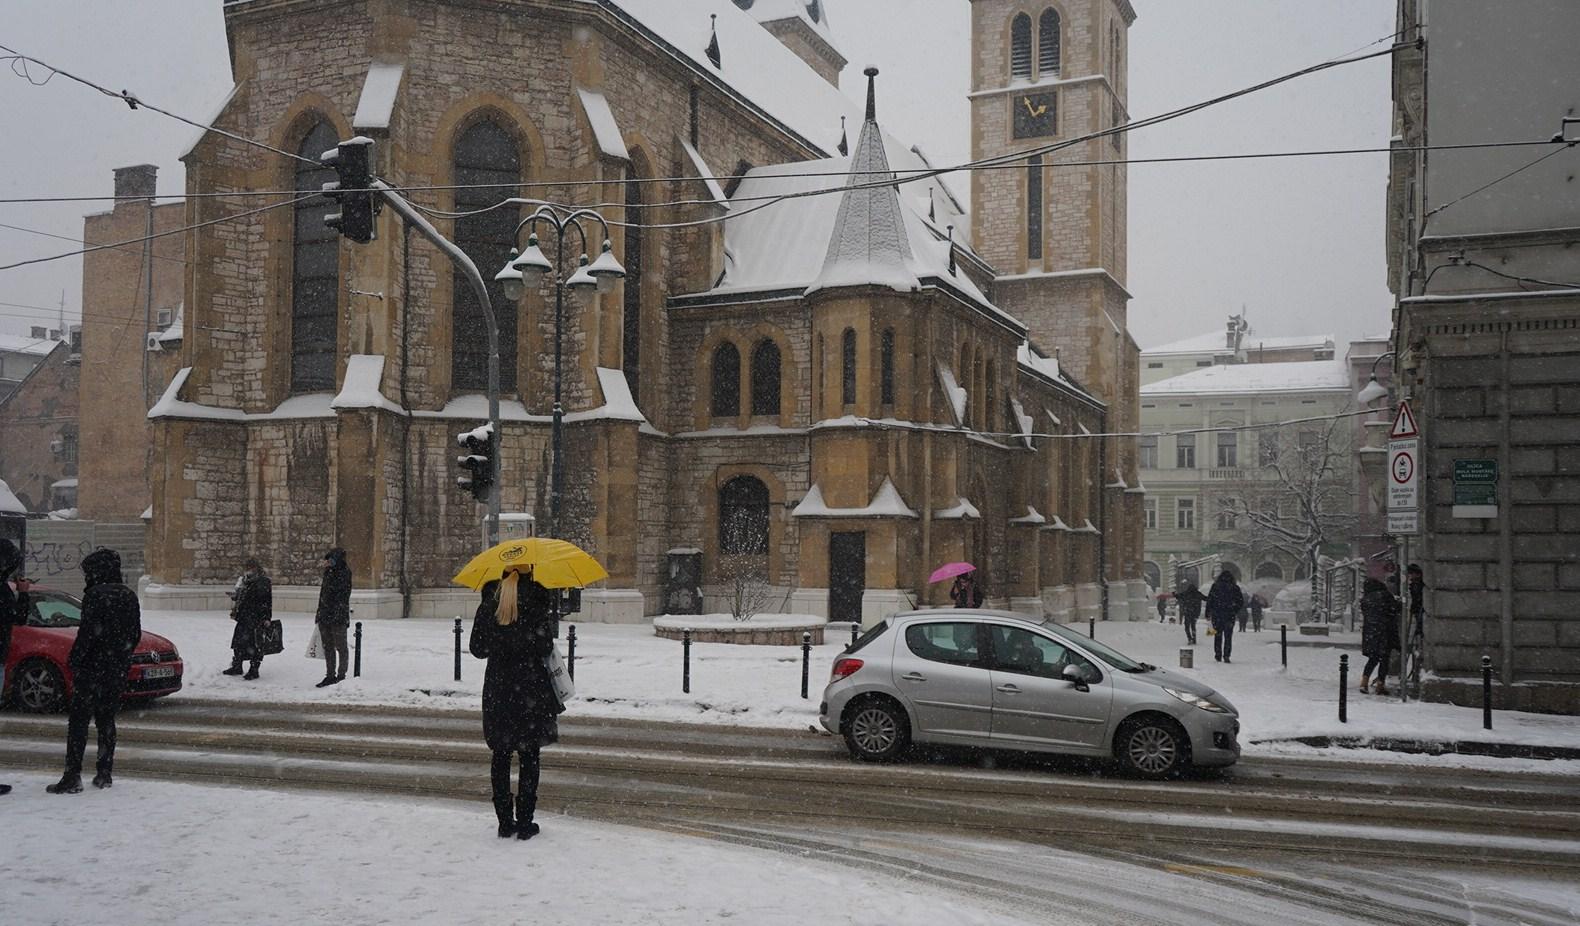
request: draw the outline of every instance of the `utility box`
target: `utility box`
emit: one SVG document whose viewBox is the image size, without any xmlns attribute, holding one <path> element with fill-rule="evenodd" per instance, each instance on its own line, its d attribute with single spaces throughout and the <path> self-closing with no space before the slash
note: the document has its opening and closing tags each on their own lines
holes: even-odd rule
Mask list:
<svg viewBox="0 0 1580 926">
<path fill-rule="evenodd" d="M 664 612 L 672 615 L 691 614 L 701 614 L 703 609 L 702 582 L 702 550 L 695 548 L 677 548 L 667 551 L 668 564 L 664 604 Z"/>
<path fill-rule="evenodd" d="M 502 512 L 499 517 L 499 542 L 510 540 L 523 539 L 536 536 L 535 519 L 532 514 L 524 512 Z M 488 548 L 488 522 L 485 514 L 481 524 L 482 548 Z"/>
</svg>

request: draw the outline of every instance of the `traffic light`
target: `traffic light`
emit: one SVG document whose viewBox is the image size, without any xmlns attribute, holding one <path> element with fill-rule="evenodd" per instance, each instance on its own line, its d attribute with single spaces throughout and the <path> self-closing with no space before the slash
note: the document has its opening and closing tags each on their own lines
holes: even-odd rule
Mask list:
<svg viewBox="0 0 1580 926">
<path fill-rule="evenodd" d="M 323 194 L 340 205 L 339 211 L 324 215 L 325 225 L 357 243 L 368 243 L 374 238 L 374 218 L 381 204 L 381 198 L 369 189 L 372 183 L 371 164 L 373 141 L 363 136 L 357 136 L 320 155 L 320 161 L 336 170 L 337 180 L 323 184 Z"/>
<path fill-rule="evenodd" d="M 493 485 L 494 462 L 497 446 L 492 424 L 485 424 L 475 429 L 457 435 L 457 444 L 465 449 L 466 453 L 456 458 L 464 475 L 457 476 L 457 486 L 468 490 L 476 501 L 487 502 Z"/>
</svg>

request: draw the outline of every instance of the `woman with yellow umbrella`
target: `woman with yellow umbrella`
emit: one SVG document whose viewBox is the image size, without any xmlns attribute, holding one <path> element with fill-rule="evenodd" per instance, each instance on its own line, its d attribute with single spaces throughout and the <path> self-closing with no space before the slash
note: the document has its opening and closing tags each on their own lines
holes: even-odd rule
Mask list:
<svg viewBox="0 0 1580 926">
<path fill-rule="evenodd" d="M 565 711 L 556 694 L 546 661 L 554 648 L 554 594 L 546 585 L 557 588 L 580 586 L 608 575 L 589 555 L 567 542 L 535 539 L 504 542 L 476 557 L 453 580 L 483 593 L 470 636 L 471 655 L 487 661 L 482 702 L 484 737 L 492 753 L 491 768 L 492 794 L 500 838 L 529 839 L 541 830 L 533 819 L 537 802 L 541 748 L 558 740 L 557 715 Z M 519 791 L 512 796 L 510 784 L 511 764 L 519 756 Z"/>
</svg>

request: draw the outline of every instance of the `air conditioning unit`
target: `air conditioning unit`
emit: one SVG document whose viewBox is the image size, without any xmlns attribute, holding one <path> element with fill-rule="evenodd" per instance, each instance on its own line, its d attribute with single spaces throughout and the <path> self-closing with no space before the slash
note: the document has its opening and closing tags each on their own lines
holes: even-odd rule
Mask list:
<svg viewBox="0 0 1580 926">
<path fill-rule="evenodd" d="M 160 340 L 161 332 L 150 332 L 146 334 L 146 350 L 150 352 L 155 352 L 161 350 L 162 346 Z"/>
<path fill-rule="evenodd" d="M 167 308 L 157 310 L 156 317 L 156 323 L 159 328 L 168 328 L 173 322 L 173 310 Z"/>
<path fill-rule="evenodd" d="M 59 455 L 63 453 L 65 449 L 65 441 L 61 438 L 57 437 L 50 442 L 49 447 L 52 454 Z"/>
</svg>

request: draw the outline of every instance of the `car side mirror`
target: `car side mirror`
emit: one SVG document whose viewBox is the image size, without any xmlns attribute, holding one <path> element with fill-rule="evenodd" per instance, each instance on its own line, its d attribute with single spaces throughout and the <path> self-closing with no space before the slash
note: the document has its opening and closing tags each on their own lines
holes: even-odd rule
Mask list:
<svg viewBox="0 0 1580 926">
<path fill-rule="evenodd" d="M 1060 676 L 1065 680 L 1072 683 L 1075 688 L 1082 690 L 1088 690 L 1088 675 L 1084 667 L 1070 663 L 1064 667 Z"/>
</svg>

